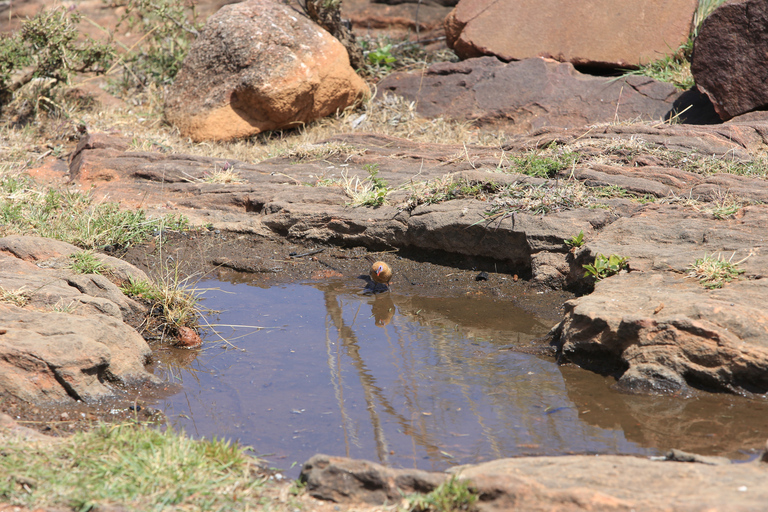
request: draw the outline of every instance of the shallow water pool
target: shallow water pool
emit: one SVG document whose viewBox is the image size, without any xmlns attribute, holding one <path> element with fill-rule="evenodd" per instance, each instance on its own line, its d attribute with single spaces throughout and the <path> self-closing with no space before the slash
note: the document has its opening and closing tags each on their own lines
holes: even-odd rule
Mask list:
<svg viewBox="0 0 768 512">
<path fill-rule="evenodd" d="M 301 464 L 316 453 L 363 458 L 393 466 L 441 470 L 451 465 L 473 463 L 501 457 L 579 453 L 658 454 L 670 447 L 737 458 L 750 458 L 750 448 L 761 447 L 768 437 L 767 404 L 735 397 L 708 394 L 694 399 L 624 395 L 611 390 L 611 380 L 573 367 L 556 365 L 550 357 L 535 354 L 552 325 L 506 302 L 477 297 L 433 298 L 390 292 L 372 294 L 363 290 L 359 280 L 344 279 L 264 288 L 252 284 L 243 276 L 226 281 L 206 281 L 197 285 L 207 289 L 203 306 L 222 312 L 210 316 L 203 350 L 170 349 L 157 352 L 154 373 L 181 385 L 179 392 L 152 404 L 164 411 L 173 423 L 195 436 L 235 438 L 292 476 L 297 476 Z"/>
</svg>

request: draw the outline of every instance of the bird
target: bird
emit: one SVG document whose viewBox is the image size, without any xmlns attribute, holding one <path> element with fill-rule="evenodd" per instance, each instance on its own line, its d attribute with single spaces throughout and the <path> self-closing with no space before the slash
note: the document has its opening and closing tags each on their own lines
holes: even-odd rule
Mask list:
<svg viewBox="0 0 768 512">
<path fill-rule="evenodd" d="M 389 289 L 389 285 L 393 274 L 391 269 L 387 263 L 375 260 L 372 256 L 368 255 L 367 254 L 366 259 L 373 264 L 372 265 L 369 274 L 374 283 L 383 284 Z"/>
</svg>

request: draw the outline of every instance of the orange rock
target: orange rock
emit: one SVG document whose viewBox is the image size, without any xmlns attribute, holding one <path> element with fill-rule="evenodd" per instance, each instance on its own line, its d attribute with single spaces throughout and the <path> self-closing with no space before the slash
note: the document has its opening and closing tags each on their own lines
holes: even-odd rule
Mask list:
<svg viewBox="0 0 768 512">
<path fill-rule="evenodd" d="M 227 140 L 250 136 L 265 131 L 298 126 L 345 109 L 370 93 L 366 84 L 350 66 L 347 52 L 343 45 L 324 30 L 283 3 L 266 0 L 249 0 L 225 6 L 209 19 L 201 34 L 192 47 L 168 95 L 165 107 L 167 120 L 178 128 L 182 134 L 196 140 Z"/>
<path fill-rule="evenodd" d="M 178 335 L 177 342 L 174 344 L 179 347 L 192 348 L 198 347 L 202 344 L 202 340 L 195 330 L 188 327 L 178 327 Z"/>
</svg>

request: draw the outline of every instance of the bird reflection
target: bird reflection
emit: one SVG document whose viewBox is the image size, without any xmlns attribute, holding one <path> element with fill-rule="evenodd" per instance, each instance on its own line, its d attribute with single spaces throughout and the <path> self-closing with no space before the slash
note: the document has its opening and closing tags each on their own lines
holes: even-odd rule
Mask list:
<svg viewBox="0 0 768 512">
<path fill-rule="evenodd" d="M 379 294 L 375 296 L 372 306 L 372 316 L 374 317 L 376 326 L 383 327 L 389 324 L 393 319 L 395 312 L 395 306 L 390 294 Z"/>
</svg>

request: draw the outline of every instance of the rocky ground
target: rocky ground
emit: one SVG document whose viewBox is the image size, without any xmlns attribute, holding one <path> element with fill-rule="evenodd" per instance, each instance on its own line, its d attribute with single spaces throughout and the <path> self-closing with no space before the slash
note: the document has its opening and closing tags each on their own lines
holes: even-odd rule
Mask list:
<svg viewBox="0 0 768 512">
<path fill-rule="evenodd" d="M 390 77 L 381 87 L 407 96 L 442 81 L 470 81 L 470 95 L 444 94 L 453 104 L 422 103 L 432 118 L 467 107 L 480 129 L 471 130 L 474 143 L 420 142 L 419 136 L 365 131 L 371 110 L 344 118 L 345 129 L 314 143 L 297 144 L 277 156 L 256 161 L 238 157 L 225 146 L 204 155 L 200 145 L 183 152 L 117 126 L 107 130 L 90 126 L 63 150 L 37 157 L 28 173 L 41 184 L 91 191 L 94 197 L 153 214 L 183 214 L 196 229 L 185 233 L 159 233 L 154 242 L 101 256 L 128 275 L 156 274 L 171 254 L 186 272 L 251 272 L 267 283 L 365 275 L 365 253 L 378 252 L 398 271 L 393 285 L 429 294 L 485 294 L 537 312 L 557 325 L 538 350 L 555 352 L 561 361 L 614 376 L 626 391 L 685 395 L 708 391 L 738 393 L 763 399 L 768 390 L 768 352 L 765 310 L 765 226 L 768 221 L 768 189 L 765 178 L 768 125 L 765 114 L 753 113 L 708 125 L 676 124 L 673 119 L 629 123 L 618 115 L 618 105 L 600 106 L 599 122 L 586 123 L 536 99 L 508 106 L 478 104 L 475 91 L 488 86 L 487 60 L 438 65 L 430 74 Z M 145 310 L 141 303 L 126 298 L 106 278 L 72 276 L 60 262 L 76 248 L 63 243 L 8 237 L 0 240 L 0 281 L 5 288 L 35 283 L 28 308 L 2 305 L 2 411 L 39 430 L 61 434 L 99 420 L 120 420 L 140 413 L 150 420 L 155 412 L 136 404 L 91 406 L 80 403 L 135 386 L 164 387 L 142 367 L 152 348 L 138 333 Z M 492 462 L 460 470 L 478 489 L 481 509 L 564 510 L 760 510 L 765 502 L 765 463 L 737 464 L 673 452 L 663 462 L 624 457 L 529 458 Z M 393 503 L 403 491 L 431 489 L 447 475 L 394 471 L 361 461 L 317 457 L 303 472 L 312 495 L 341 502 Z M 669 109 L 681 98 L 656 84 L 631 82 L 633 104 Z M 541 68 L 545 81 L 584 83 L 567 64 L 521 61 L 518 66 Z M 598 272 L 600 280 L 585 276 L 585 267 L 612 255 L 628 264 L 618 273 Z M 392 16 L 391 6 L 377 6 L 375 15 L 354 3 L 351 16 L 375 29 L 378 16 Z M 425 37 L 448 8 L 432 5 L 421 12 Z M 500 119 L 519 128 L 503 138 L 494 135 L 503 108 L 516 112 Z M 78 304 L 79 316 L 47 311 L 63 301 Z M 419 118 L 412 133 L 421 134 L 438 126 Z M 22 341 L 42 336 L 57 342 L 43 348 Z M 407 5 L 403 26 L 412 28 L 416 7 Z M 413 109 L 388 116 L 391 120 L 416 119 Z M 224 169 L 233 175 L 226 183 L 210 179 Z M 713 123 L 711 104 L 697 119 Z M 479 139 L 501 141 L 497 144 L 478 144 Z M 306 508 L 321 506 L 307 497 Z M 134 264 L 122 266 L 115 256 Z"/>
</svg>

